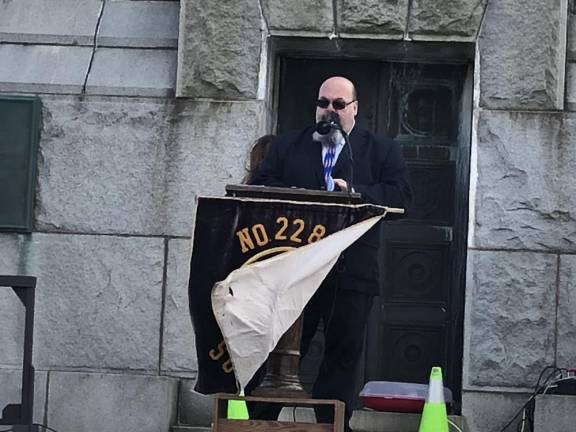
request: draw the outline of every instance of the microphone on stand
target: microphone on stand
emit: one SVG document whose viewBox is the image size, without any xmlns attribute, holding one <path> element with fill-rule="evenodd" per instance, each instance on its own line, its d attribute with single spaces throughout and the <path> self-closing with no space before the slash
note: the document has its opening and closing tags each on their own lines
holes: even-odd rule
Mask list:
<svg viewBox="0 0 576 432">
<path fill-rule="evenodd" d="M 334 129 L 340 130 L 344 136 L 346 135 L 342 129 L 340 123 L 338 114 L 333 112 L 329 114 L 327 119 L 319 121 L 316 125 L 316 131 L 321 135 L 326 135 L 330 133 Z"/>
<path fill-rule="evenodd" d="M 321 135 L 327 135 L 335 129 L 341 132 L 341 133 L 344 138 L 350 160 L 350 178 L 348 182 L 348 193 L 351 204 L 351 195 L 353 187 L 353 168 L 354 162 L 352 150 L 348 135 L 342 128 L 338 114 L 334 112 L 330 112 L 327 119 L 319 121 L 316 125 L 316 132 Z"/>
</svg>

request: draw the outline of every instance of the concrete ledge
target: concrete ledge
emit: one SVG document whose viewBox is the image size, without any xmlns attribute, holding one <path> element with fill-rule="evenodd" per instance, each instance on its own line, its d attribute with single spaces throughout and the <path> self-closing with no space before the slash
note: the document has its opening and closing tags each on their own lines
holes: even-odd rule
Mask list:
<svg viewBox="0 0 576 432">
<path fill-rule="evenodd" d="M 0 45 L 0 91 L 11 92 L 67 93 L 80 93 L 89 64 L 92 50 L 86 47 L 40 46 L 12 45 Z"/>
<path fill-rule="evenodd" d="M 368 411 L 369 410 L 355 410 L 352 417 L 350 424 L 354 432 L 414 432 L 418 430 L 421 416 L 421 414 Z M 464 421 L 462 416 L 449 416 L 449 419 L 461 428 L 463 428 Z"/>
<path fill-rule="evenodd" d="M 171 432 L 211 432 L 213 428 L 209 427 L 197 427 L 178 425 L 180 426 L 174 426 L 171 428 Z"/>
<path fill-rule="evenodd" d="M 98 46 L 115 46 L 149 48 L 167 47 L 176 48 L 178 40 L 179 14 L 179 1 L 138 1 L 124 0 L 120 1 L 108 2 L 104 10 L 98 40 Z"/>
<path fill-rule="evenodd" d="M 0 411 L 8 404 L 17 404 L 21 402 L 21 381 L 22 377 L 21 370 L 17 369 L 6 369 L 0 368 Z M 46 393 L 47 372 L 36 371 L 34 375 L 34 402 L 33 418 L 34 422 L 41 423 L 43 420 L 45 411 Z M 3 426 L 0 426 L 0 430 L 3 430 Z"/>
<path fill-rule="evenodd" d="M 534 432 L 564 432 L 574 430 L 574 424 L 576 408 L 576 396 L 550 395 L 541 395 L 536 397 L 535 403 L 534 422 Z"/>
<path fill-rule="evenodd" d="M 48 401 L 47 424 L 58 431 L 81 432 L 95 431 L 152 432 L 167 431 L 174 422 L 176 415 L 178 381 L 164 377 L 111 374 L 91 374 L 64 372 L 50 372 Z"/>
<path fill-rule="evenodd" d="M 92 44 L 93 36 L 96 26 L 101 2 L 92 0 L 60 0 L 56 1 L 36 0 L 18 0 L 16 1 L 0 2 L 0 42 L 25 43 L 49 43 L 63 45 L 87 45 Z"/>
<path fill-rule="evenodd" d="M 173 96 L 176 78 L 177 60 L 177 50 L 152 50 L 140 49 L 100 48 L 96 52 L 92 69 L 88 80 L 86 92 L 92 95 L 115 95 L 161 97 Z"/>
</svg>

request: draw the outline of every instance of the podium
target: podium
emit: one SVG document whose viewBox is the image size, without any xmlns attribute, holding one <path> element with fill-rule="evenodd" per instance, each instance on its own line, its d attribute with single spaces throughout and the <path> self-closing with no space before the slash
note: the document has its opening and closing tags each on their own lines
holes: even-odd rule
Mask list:
<svg viewBox="0 0 576 432">
<path fill-rule="evenodd" d="M 189 287 L 190 309 L 194 325 L 199 368 L 196 391 L 206 394 L 218 394 L 217 401 L 238 397 L 234 365 L 231 360 L 223 337 L 212 311 L 212 291 L 216 283 L 227 278 L 233 271 L 274 256 L 318 241 L 359 222 L 388 213 L 402 213 L 403 210 L 363 204 L 359 194 L 353 193 L 238 185 L 228 185 L 226 197 L 199 197 L 198 201 Z M 282 337 L 268 358 L 268 370 L 265 377 L 252 393 L 262 397 L 248 400 L 273 402 L 296 405 L 333 404 L 336 417 L 334 425 L 324 427 L 277 430 L 341 430 L 344 409 L 334 401 L 317 401 L 308 399 L 298 379 L 301 318 Z M 237 429 L 230 422 L 222 421 L 222 430 L 275 430 L 273 423 L 254 429 L 250 425 L 236 423 Z M 222 415 L 221 406 L 216 405 L 215 418 Z M 231 289 L 224 294 L 235 297 Z"/>
<path fill-rule="evenodd" d="M 261 384 L 251 394 L 255 396 L 289 398 L 305 398 L 310 397 L 303 387 L 299 377 L 300 353 L 300 342 L 302 334 L 303 317 L 302 315 L 282 337 L 270 355 L 267 364 L 267 372 Z M 297 202 L 312 202 L 342 204 L 360 204 L 362 201 L 360 193 L 330 192 L 292 188 L 285 188 L 239 185 L 227 185 L 226 190 L 226 196 L 238 197 L 283 200 Z"/>
</svg>

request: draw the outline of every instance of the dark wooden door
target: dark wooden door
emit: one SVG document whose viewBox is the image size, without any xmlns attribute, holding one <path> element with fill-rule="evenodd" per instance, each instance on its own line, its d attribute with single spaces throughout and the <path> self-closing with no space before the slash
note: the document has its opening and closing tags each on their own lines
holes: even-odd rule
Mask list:
<svg viewBox="0 0 576 432">
<path fill-rule="evenodd" d="M 380 295 L 374 304 L 367 336 L 364 367 L 359 373 L 358 386 L 369 380 L 384 380 L 426 383 L 432 366 L 443 366 L 446 384 L 454 391 L 456 400 L 460 399 L 464 284 L 462 278 L 465 259 L 466 216 L 467 196 L 458 185 L 466 185 L 468 181 L 469 127 L 471 107 L 464 106 L 463 90 L 469 67 L 465 65 L 392 63 L 379 61 L 334 60 L 282 58 L 281 63 L 278 108 L 278 132 L 301 128 L 313 123 L 318 87 L 328 76 L 339 75 L 350 78 L 357 86 L 359 105 L 358 124 L 376 132 L 399 140 L 410 169 L 411 182 L 415 195 L 415 203 L 408 217 L 401 221 L 387 223 L 384 230 L 381 263 L 384 269 Z M 304 381 L 311 381 L 322 352 L 322 338 L 318 334 L 308 358 L 304 362 Z"/>
</svg>

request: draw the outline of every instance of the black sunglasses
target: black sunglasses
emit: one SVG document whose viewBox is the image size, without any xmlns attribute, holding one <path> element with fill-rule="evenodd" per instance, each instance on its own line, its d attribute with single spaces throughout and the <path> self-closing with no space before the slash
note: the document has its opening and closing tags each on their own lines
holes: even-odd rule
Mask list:
<svg viewBox="0 0 576 432">
<path fill-rule="evenodd" d="M 342 99 L 336 99 L 332 101 L 329 100 L 324 98 L 321 98 L 316 101 L 316 105 L 320 108 L 324 109 L 328 108 L 331 103 L 334 110 L 343 110 L 349 105 L 357 101 L 355 100 L 351 100 L 353 101 L 347 102 Z"/>
</svg>

